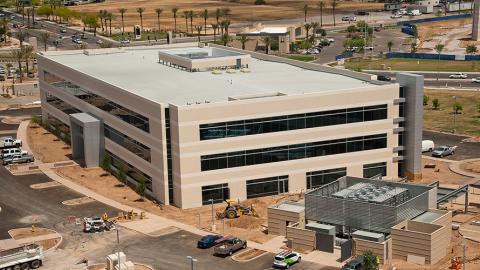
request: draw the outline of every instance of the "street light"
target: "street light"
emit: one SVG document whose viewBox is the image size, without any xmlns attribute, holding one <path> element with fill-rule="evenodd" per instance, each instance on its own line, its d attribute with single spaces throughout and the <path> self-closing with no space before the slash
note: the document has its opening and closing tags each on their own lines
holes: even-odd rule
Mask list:
<svg viewBox="0 0 480 270">
<path fill-rule="evenodd" d="M 214 215 L 214 202 L 213 198 L 212 198 L 207 201 L 211 202 L 211 216 L 212 214 L 211 219 L 212 217 L 211 223 L 211 227 L 212 231 L 215 231 Z"/>
<path fill-rule="evenodd" d="M 453 133 L 456 133 L 456 102 L 457 98 L 458 97 L 454 96 L 452 97 L 454 101 L 453 106 Z"/>
<path fill-rule="evenodd" d="M 190 260 L 191 270 L 194 270 L 194 262 L 195 262 L 199 261 L 191 256 L 187 256 L 187 259 Z"/>
</svg>

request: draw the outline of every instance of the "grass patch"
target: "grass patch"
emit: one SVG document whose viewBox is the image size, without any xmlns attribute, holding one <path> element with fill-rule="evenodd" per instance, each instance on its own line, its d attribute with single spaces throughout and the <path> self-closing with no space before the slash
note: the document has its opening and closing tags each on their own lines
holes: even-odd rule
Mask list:
<svg viewBox="0 0 480 270">
<path fill-rule="evenodd" d="M 345 61 L 345 68 L 352 70 L 382 70 L 382 65 L 383 63 L 387 69 L 389 66 L 392 70 L 411 71 L 433 71 L 456 72 L 471 72 L 480 71 L 480 63 L 477 61 L 454 61 L 446 60 L 416 59 L 397 58 L 383 59 L 372 59 L 374 60 L 357 58 L 355 59 L 349 59 Z"/>
<path fill-rule="evenodd" d="M 463 109 L 460 113 L 456 115 L 456 123 L 455 128 L 457 133 L 475 136 L 480 136 L 480 112 L 478 111 L 480 104 L 480 93 L 475 91 L 457 91 L 453 92 L 449 90 L 425 90 L 425 94 L 429 99 L 428 105 L 424 107 L 424 128 L 446 132 L 453 132 L 453 96 L 457 96 L 457 101 L 462 105 Z M 432 102 L 436 97 L 439 101 L 440 106 L 438 110 L 432 110 Z"/>
<path fill-rule="evenodd" d="M 315 60 L 315 57 L 311 55 L 288 55 L 285 57 L 289 59 L 301 61 L 308 62 Z"/>
<path fill-rule="evenodd" d="M 162 32 L 160 33 L 142 33 L 142 38 L 139 40 L 144 41 L 148 40 L 148 38 L 153 41 L 156 39 L 154 38 L 161 39 L 166 38 L 166 33 Z M 114 40 L 119 41 L 127 39 L 132 41 L 135 39 L 134 38 L 133 34 L 129 32 L 125 32 L 123 36 L 122 35 L 121 33 L 111 34 L 113 35 L 109 37 Z"/>
</svg>

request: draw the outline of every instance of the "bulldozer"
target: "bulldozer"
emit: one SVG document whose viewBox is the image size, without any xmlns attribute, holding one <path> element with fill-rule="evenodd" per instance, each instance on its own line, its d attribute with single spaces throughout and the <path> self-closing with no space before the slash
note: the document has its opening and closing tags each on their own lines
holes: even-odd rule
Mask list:
<svg viewBox="0 0 480 270">
<path fill-rule="evenodd" d="M 222 212 L 218 212 L 216 213 L 217 219 L 223 219 L 225 218 L 232 219 L 245 215 L 249 216 L 258 217 L 258 215 L 252 205 L 249 207 L 243 205 L 237 200 L 235 200 L 229 199 L 224 201 L 228 204 Z"/>
</svg>

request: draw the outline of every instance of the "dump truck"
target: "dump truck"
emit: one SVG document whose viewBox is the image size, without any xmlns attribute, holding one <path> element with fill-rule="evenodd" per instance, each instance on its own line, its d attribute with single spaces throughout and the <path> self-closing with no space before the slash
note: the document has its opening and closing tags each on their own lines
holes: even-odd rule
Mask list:
<svg viewBox="0 0 480 270">
<path fill-rule="evenodd" d="M 247 246 L 247 242 L 246 240 L 242 240 L 236 237 L 232 237 L 232 238 L 226 240 L 219 244 L 214 247 L 214 254 L 219 255 L 228 255 L 230 256 L 235 252 L 241 249 L 245 249 Z"/>
<path fill-rule="evenodd" d="M 31 244 L 20 246 L 15 243 L 13 244 L 3 245 L 0 248 L 0 270 L 13 270 L 11 269 L 19 270 L 36 269 L 42 266 L 43 254 L 42 247 L 36 244 Z"/>
</svg>

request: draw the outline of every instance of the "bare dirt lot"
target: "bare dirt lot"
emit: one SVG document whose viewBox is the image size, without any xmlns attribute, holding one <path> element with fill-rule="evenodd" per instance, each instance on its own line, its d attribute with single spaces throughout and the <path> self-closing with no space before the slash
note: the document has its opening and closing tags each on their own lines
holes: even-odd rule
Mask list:
<svg viewBox="0 0 480 270">
<path fill-rule="evenodd" d="M 44 128 L 30 122 L 28 129 L 27 136 L 28 143 L 30 147 L 36 158 L 46 163 L 64 161 L 70 160 L 71 154 L 71 150 L 70 146 L 51 133 L 44 129 Z"/>
<path fill-rule="evenodd" d="M 435 164 L 436 167 L 432 169 L 430 168 L 423 168 L 422 174 L 422 179 L 417 182 L 425 184 L 429 184 L 433 182 L 438 181 L 443 185 L 463 185 L 473 180 L 473 178 L 468 177 L 457 174 L 451 171 L 448 167 L 449 163 L 444 161 L 427 159 L 422 159 L 422 165 L 423 167 L 427 164 Z"/>
<path fill-rule="evenodd" d="M 206 229 L 210 226 L 212 217 L 211 206 L 207 206 L 184 210 L 178 208 L 173 206 L 166 206 L 157 204 L 150 200 L 139 201 L 139 196 L 130 188 L 121 184 L 114 176 L 105 173 L 104 169 L 98 168 L 82 168 L 78 166 L 58 168 L 57 173 L 102 195 L 136 208 L 139 208 L 152 213 L 187 224 Z M 214 219 L 218 231 L 226 235 L 231 234 L 252 241 L 264 243 L 273 237 L 261 232 L 261 225 L 267 223 L 267 206 L 283 200 L 298 200 L 300 195 L 279 195 L 270 197 L 251 199 L 241 203 L 247 206 L 252 205 L 260 217 L 242 216 L 236 219 L 226 220 L 224 225 L 221 220 Z M 216 204 L 214 207 L 214 212 L 221 211 L 225 208 L 225 204 Z"/>
<path fill-rule="evenodd" d="M 102 3 L 77 6 L 72 8 L 78 11 L 94 13 L 104 9 L 113 13 L 116 19 L 111 22 L 115 26 L 120 26 L 121 22 L 118 8 L 126 8 L 127 11 L 124 16 L 125 26 L 140 25 L 139 14 L 135 11 L 139 7 L 145 8 L 143 15 L 143 25 L 146 27 L 152 27 L 157 28 L 157 16 L 155 12 L 155 8 L 162 8 L 163 12 L 160 17 L 162 28 L 173 29 L 173 16 L 171 11 L 175 6 L 179 9 L 177 15 L 177 28 L 184 29 L 185 25 L 185 20 L 183 17 L 183 10 L 193 10 L 196 15 L 205 9 L 209 10 L 210 18 L 207 25 L 215 22 L 215 10 L 218 8 L 230 8 L 231 14 L 228 18 L 233 22 L 254 22 L 272 20 L 296 18 L 300 18 L 304 16 L 303 7 L 306 3 L 312 8 L 309 12 L 310 16 L 319 16 L 318 1 L 310 1 L 266 0 L 266 5 L 254 5 L 254 0 L 240 0 L 236 2 L 217 0 L 200 0 L 196 1 L 186 0 L 140 0 L 136 1 L 114 0 L 107 0 Z M 347 11 L 352 12 L 358 9 L 376 9 L 383 8 L 383 4 L 379 3 L 363 3 L 359 0 L 345 2 L 338 2 L 337 14 Z M 330 0 L 327 0 L 324 10 L 324 16 L 331 16 L 331 11 Z M 200 16 L 195 16 L 193 25 L 203 24 L 203 18 Z M 340 15 L 338 15 L 338 21 L 340 21 Z"/>
<path fill-rule="evenodd" d="M 9 231 L 9 233 L 13 239 L 18 240 L 30 238 L 42 236 L 47 235 L 55 234 L 56 232 L 52 230 L 44 228 L 35 228 L 35 231 L 32 231 L 31 228 L 20 228 Z M 59 237 L 54 237 L 56 238 L 45 239 L 37 241 L 34 242 L 41 246 L 42 246 L 44 251 L 48 250 L 55 246 L 60 242 L 61 238 Z"/>
<path fill-rule="evenodd" d="M 465 170 L 469 171 L 473 173 L 480 173 L 480 161 L 470 161 L 472 162 L 467 162 L 461 165 L 460 167 Z"/>
</svg>

